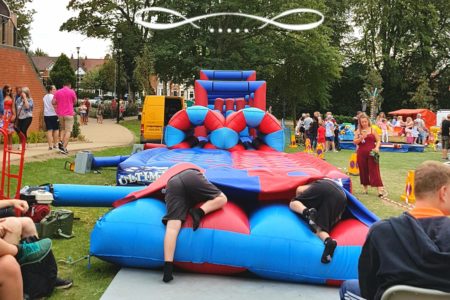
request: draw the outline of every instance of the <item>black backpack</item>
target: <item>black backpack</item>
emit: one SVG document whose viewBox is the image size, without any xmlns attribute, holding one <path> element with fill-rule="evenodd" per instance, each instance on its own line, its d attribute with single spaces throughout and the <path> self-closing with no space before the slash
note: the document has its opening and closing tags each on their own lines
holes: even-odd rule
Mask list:
<svg viewBox="0 0 450 300">
<path fill-rule="evenodd" d="M 55 258 L 51 250 L 41 261 L 35 263 L 22 266 L 21 268 L 23 283 L 24 294 L 28 295 L 29 299 L 33 299 L 50 296 L 54 289 L 56 281 L 57 275 L 57 266 Z"/>
</svg>

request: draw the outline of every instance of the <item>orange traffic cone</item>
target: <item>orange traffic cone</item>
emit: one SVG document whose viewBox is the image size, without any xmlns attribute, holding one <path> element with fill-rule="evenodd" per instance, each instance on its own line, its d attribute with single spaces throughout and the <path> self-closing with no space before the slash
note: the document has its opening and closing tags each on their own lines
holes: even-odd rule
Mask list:
<svg viewBox="0 0 450 300">
<path fill-rule="evenodd" d="M 350 175 L 359 176 L 359 167 L 357 163 L 357 155 L 356 153 L 352 153 L 352 154 L 349 161 L 349 165 L 348 174 Z"/>
<path fill-rule="evenodd" d="M 406 184 L 404 193 L 401 195 L 401 199 L 407 203 L 409 204 L 414 203 L 415 203 L 416 199 L 415 200 L 414 185 L 414 172 L 413 170 L 409 170 L 408 173 L 406 180 Z"/>
</svg>

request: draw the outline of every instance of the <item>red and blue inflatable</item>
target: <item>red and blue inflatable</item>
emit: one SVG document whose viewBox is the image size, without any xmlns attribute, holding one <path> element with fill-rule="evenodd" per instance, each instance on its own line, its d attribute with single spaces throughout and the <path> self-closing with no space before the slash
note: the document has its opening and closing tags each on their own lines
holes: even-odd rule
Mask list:
<svg viewBox="0 0 450 300">
<path fill-rule="evenodd" d="M 165 141 L 168 148 L 156 148 L 139 152 L 124 160 L 117 158 L 117 187 L 97 186 L 53 185 L 54 205 L 69 206 L 112 206 L 114 202 L 130 195 L 128 201 L 116 202 L 122 204 L 104 215 L 96 224 L 91 236 L 90 254 L 120 266 L 147 268 L 159 268 L 163 266 L 163 241 L 165 228 L 161 221 L 165 208 L 160 185 L 180 163 L 189 162 L 203 169 L 206 177 L 226 194 L 229 200 L 225 207 L 206 216 L 197 231 L 193 231 L 190 216 L 185 222 L 178 238 L 175 261 L 179 267 L 196 272 L 227 274 L 249 271 L 262 277 L 278 280 L 324 284 L 337 284 L 344 280 L 357 278 L 357 268 L 360 252 L 370 225 L 379 219 L 351 194 L 351 180 L 331 164 L 304 153 L 291 154 L 282 152 L 284 145 L 283 129 L 276 118 L 265 111 L 266 85 L 265 81 L 256 81 L 256 73 L 252 71 L 201 71 L 201 80 L 195 82 L 196 106 L 180 111 L 170 120 L 165 132 Z M 348 200 L 348 205 L 342 219 L 329 234 L 339 242 L 331 264 L 321 264 L 320 257 L 324 247 L 321 240 L 311 232 L 306 224 L 288 208 L 288 203 L 295 193 L 296 187 L 324 177 L 330 178 L 342 184 Z"/>
</svg>

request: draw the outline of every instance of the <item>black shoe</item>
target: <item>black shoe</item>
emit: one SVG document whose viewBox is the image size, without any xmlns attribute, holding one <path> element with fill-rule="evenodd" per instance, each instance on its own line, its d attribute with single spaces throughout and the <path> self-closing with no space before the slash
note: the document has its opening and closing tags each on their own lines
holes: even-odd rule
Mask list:
<svg viewBox="0 0 450 300">
<path fill-rule="evenodd" d="M 61 140 L 59 143 L 58 141 L 58 149 L 60 150 L 64 150 L 64 146 Z"/>
<path fill-rule="evenodd" d="M 73 281 L 69 279 L 63 279 L 58 277 L 56 278 L 55 287 L 57 289 L 66 289 L 70 288 L 73 284 Z"/>
<path fill-rule="evenodd" d="M 201 219 L 205 216 L 205 212 L 200 208 L 192 208 L 188 211 L 191 216 L 193 220 L 193 231 L 196 231 L 198 228 L 200 224 Z"/>
<path fill-rule="evenodd" d="M 330 237 L 328 237 L 324 242 L 324 250 L 321 258 L 321 262 L 325 264 L 327 264 L 331 262 L 334 252 L 337 246 L 337 242 Z"/>
<path fill-rule="evenodd" d="M 66 148 L 62 148 L 61 150 L 60 148 L 60 153 L 63 154 L 68 155 L 69 153 L 67 149 Z"/>
<path fill-rule="evenodd" d="M 173 262 L 170 262 L 166 261 L 164 265 L 163 273 L 163 282 L 167 283 L 173 280 Z"/>
</svg>

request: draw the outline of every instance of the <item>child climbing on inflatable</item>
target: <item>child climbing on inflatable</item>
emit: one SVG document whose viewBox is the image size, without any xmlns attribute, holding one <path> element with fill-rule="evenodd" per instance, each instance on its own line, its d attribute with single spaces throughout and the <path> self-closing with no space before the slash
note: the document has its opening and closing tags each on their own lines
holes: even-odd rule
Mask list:
<svg viewBox="0 0 450 300">
<path fill-rule="evenodd" d="M 347 204 L 347 198 L 345 192 L 337 183 L 330 179 L 320 179 L 310 184 L 297 187 L 295 197 L 290 203 L 290 209 L 299 214 L 301 218 L 305 220 L 311 229 L 324 243 L 324 250 L 321 258 L 321 262 L 326 264 L 331 262 L 334 252 L 337 246 L 337 242 L 331 238 L 329 234 L 334 226 L 341 218 Z"/>
<path fill-rule="evenodd" d="M 164 239 L 164 260 L 165 260 L 163 281 L 167 283 L 173 280 L 173 262 L 177 238 L 182 224 L 185 220 L 188 212 L 191 216 L 193 221 L 193 230 L 195 231 L 199 227 L 201 219 L 207 214 L 223 207 L 227 202 L 227 197 L 218 188 L 208 181 L 200 171 L 193 169 L 189 169 L 171 177 L 167 183 L 165 195 L 165 199 L 167 210 L 166 214 L 162 220 L 166 227 L 166 231 Z M 194 205 L 204 202 L 200 207 L 194 209 Z"/>
</svg>

